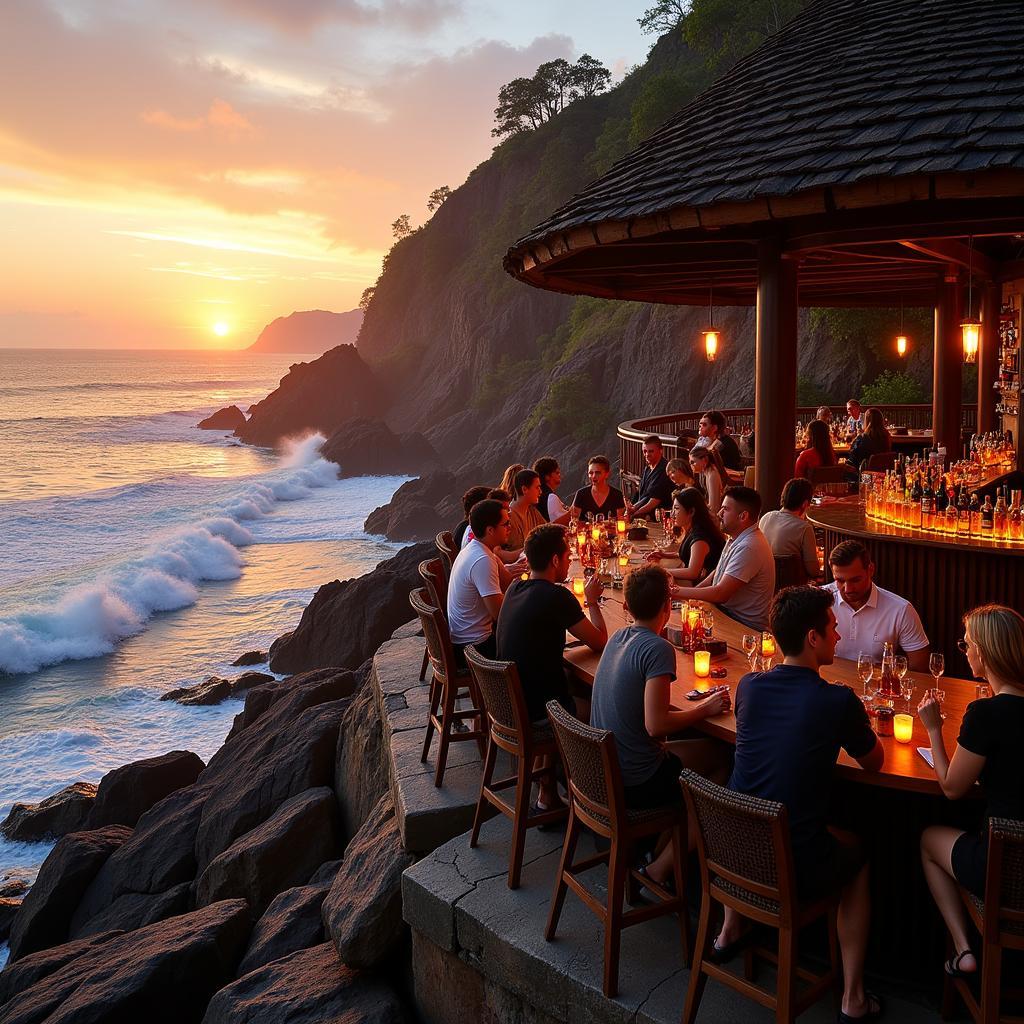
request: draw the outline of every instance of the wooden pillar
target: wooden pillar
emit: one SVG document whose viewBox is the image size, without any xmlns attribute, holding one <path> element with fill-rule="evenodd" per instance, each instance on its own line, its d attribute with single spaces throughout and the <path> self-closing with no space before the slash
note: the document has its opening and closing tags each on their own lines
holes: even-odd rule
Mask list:
<svg viewBox="0 0 1024 1024">
<path fill-rule="evenodd" d="M 759 242 L 756 312 L 755 429 L 755 481 L 765 510 L 778 508 L 782 486 L 792 477 L 795 463 L 796 385 L 797 363 L 797 267 L 795 261 L 783 258 L 780 243 L 775 239 L 766 239 Z"/>
<path fill-rule="evenodd" d="M 996 430 L 995 407 L 997 394 L 993 387 L 999 371 L 999 317 L 1001 302 L 1001 283 L 989 281 L 982 286 L 981 315 L 982 324 L 979 341 L 977 393 L 977 432 L 981 433 Z"/>
<path fill-rule="evenodd" d="M 934 325 L 933 396 L 933 427 L 936 446 L 946 446 L 948 460 L 953 461 L 959 459 L 962 453 L 961 428 L 960 423 L 963 352 L 962 333 L 960 328 L 962 291 L 956 268 L 950 267 L 944 277 L 935 310 Z"/>
</svg>

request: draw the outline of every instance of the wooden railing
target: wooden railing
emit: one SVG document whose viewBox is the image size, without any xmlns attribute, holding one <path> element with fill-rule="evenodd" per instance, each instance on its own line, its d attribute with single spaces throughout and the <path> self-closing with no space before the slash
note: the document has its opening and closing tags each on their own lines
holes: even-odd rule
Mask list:
<svg viewBox="0 0 1024 1024">
<path fill-rule="evenodd" d="M 617 432 L 620 442 L 621 467 L 624 472 L 638 474 L 643 470 L 642 441 L 649 434 L 657 434 L 661 437 L 668 460 L 677 456 L 677 439 L 681 436 L 697 437 L 700 418 L 704 411 L 692 411 L 646 417 L 621 423 Z M 877 405 L 888 424 L 915 430 L 931 429 L 932 423 L 932 404 L 901 404 L 897 405 Z M 750 408 L 721 409 L 731 431 L 737 435 L 754 422 L 754 410 Z M 976 429 L 977 405 L 963 405 L 961 415 L 961 428 L 970 434 Z M 797 408 L 796 420 L 806 422 L 815 416 L 819 406 L 803 406 Z M 845 407 L 832 407 L 833 417 L 846 418 Z"/>
</svg>

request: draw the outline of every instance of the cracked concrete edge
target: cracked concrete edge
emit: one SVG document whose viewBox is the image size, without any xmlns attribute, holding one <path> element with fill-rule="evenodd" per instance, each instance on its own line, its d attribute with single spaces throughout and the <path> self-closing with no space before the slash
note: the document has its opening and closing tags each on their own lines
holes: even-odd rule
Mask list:
<svg viewBox="0 0 1024 1024">
<path fill-rule="evenodd" d="M 391 636 L 392 640 L 407 639 L 417 637 L 422 638 L 423 634 L 419 618 L 415 617 L 398 627 Z"/>
</svg>

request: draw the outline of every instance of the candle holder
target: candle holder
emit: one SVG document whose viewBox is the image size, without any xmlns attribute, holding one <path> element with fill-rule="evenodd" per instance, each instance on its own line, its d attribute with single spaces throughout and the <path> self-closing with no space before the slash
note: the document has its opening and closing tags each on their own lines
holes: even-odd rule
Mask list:
<svg viewBox="0 0 1024 1024">
<path fill-rule="evenodd" d="M 585 606 L 585 580 L 581 578 L 572 578 L 572 589 L 573 593 L 577 598 L 582 606 Z"/>
<path fill-rule="evenodd" d="M 693 655 L 694 661 L 694 672 L 698 680 L 706 680 L 710 673 L 710 652 L 706 650 L 696 650 Z M 705 690 L 707 685 L 705 681 Z M 697 688 L 700 689 L 699 683 Z"/>
<path fill-rule="evenodd" d="M 772 634 L 765 630 L 761 635 L 761 657 L 770 659 L 774 657 L 776 653 L 776 643 Z"/>
<path fill-rule="evenodd" d="M 913 734 L 913 716 L 908 714 L 895 714 L 893 721 L 894 738 L 900 743 L 907 744 L 911 742 Z"/>
</svg>

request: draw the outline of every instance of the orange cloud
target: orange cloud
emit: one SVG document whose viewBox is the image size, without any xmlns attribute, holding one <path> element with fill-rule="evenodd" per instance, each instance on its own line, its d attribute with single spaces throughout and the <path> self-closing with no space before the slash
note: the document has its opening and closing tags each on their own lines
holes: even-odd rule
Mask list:
<svg viewBox="0 0 1024 1024">
<path fill-rule="evenodd" d="M 184 133 L 194 133 L 208 127 L 220 130 L 230 138 L 234 139 L 255 133 L 255 129 L 251 122 L 227 102 L 218 98 L 213 101 L 205 115 L 190 119 L 177 117 L 161 109 L 146 110 L 140 115 L 142 122 L 175 132 Z"/>
</svg>

